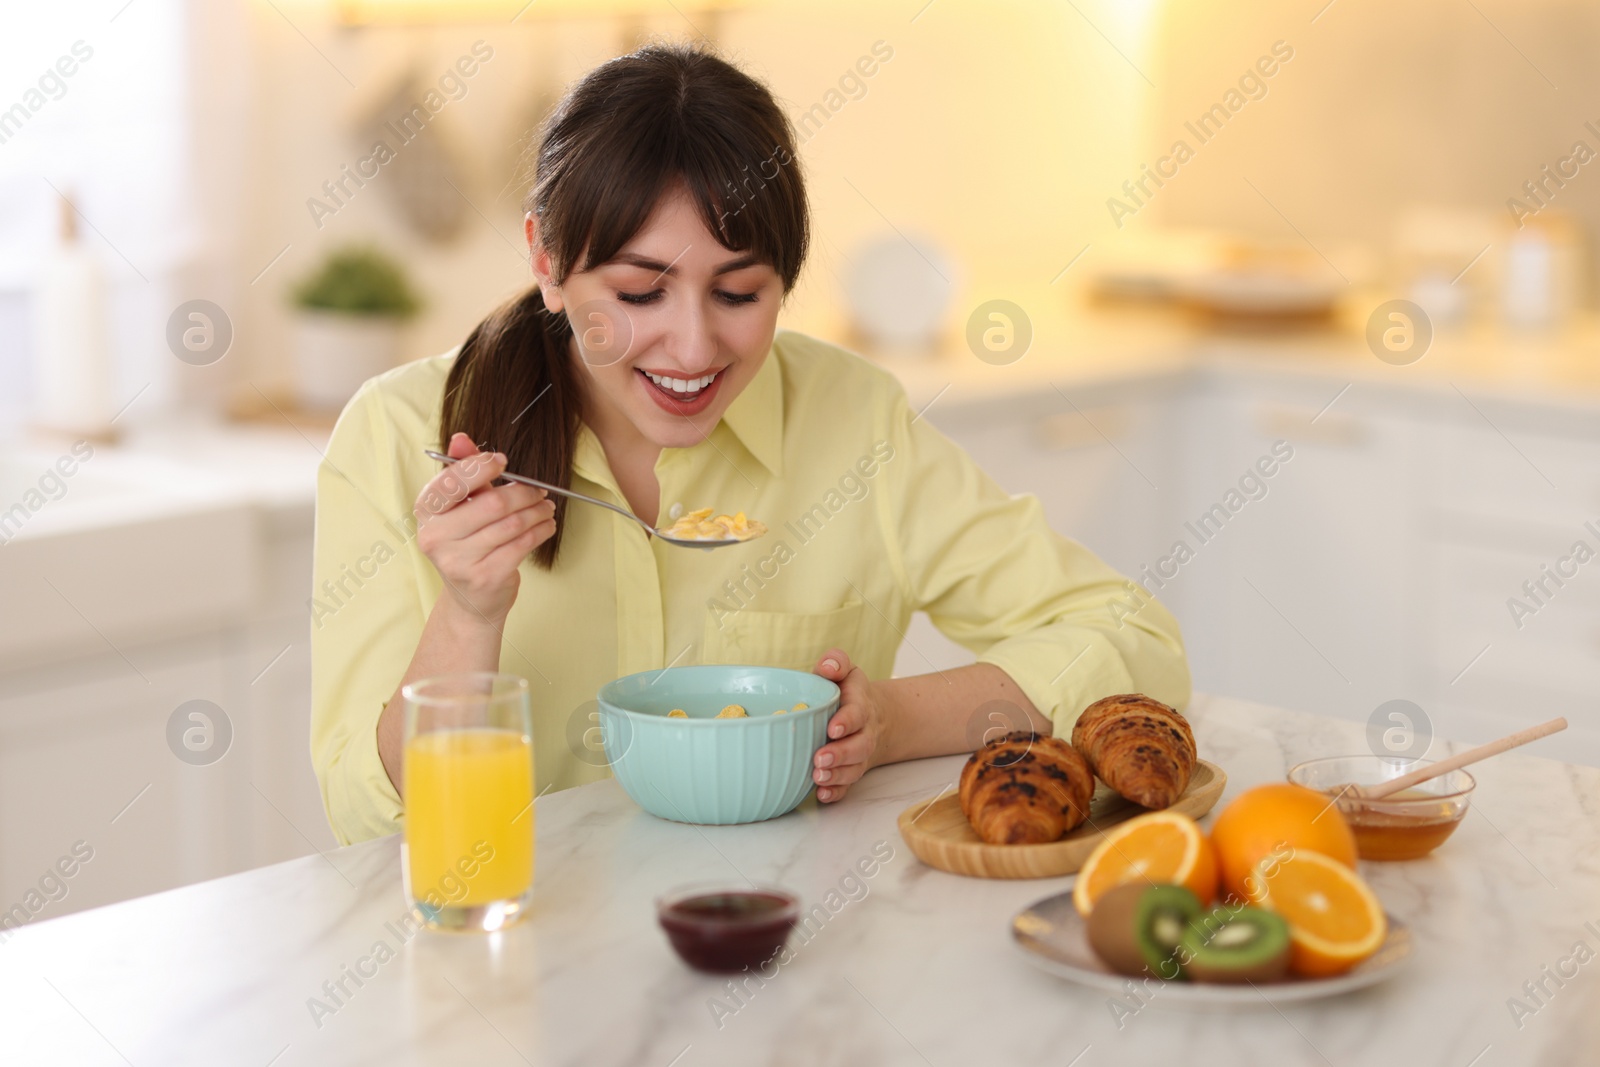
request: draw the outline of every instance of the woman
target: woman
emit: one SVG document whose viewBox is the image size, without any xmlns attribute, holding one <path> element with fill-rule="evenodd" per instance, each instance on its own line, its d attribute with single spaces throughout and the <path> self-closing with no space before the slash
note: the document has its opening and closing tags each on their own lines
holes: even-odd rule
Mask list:
<svg viewBox="0 0 1600 1067">
<path fill-rule="evenodd" d="M 1190 687 L 1176 621 L 1154 600 L 1128 616 L 1129 584 L 1086 549 L 1048 530 L 1036 498 L 1008 496 L 914 411 L 891 375 L 832 345 L 775 327 L 781 303 L 797 281 L 808 242 L 807 204 L 790 125 L 766 88 L 713 54 L 678 46 L 650 47 L 601 65 L 572 88 L 546 124 L 524 225 L 536 285 L 482 321 L 456 352 L 409 364 L 368 382 L 344 409 L 319 472 L 313 615 L 313 754 L 331 824 L 344 843 L 397 831 L 403 809 L 401 685 L 442 672 L 504 669 L 532 681 L 537 775 L 542 788 L 567 788 L 610 773 L 584 741 L 597 688 L 617 675 L 687 663 L 746 662 L 813 670 L 841 685 L 842 702 L 814 764 L 818 800 L 835 803 L 872 765 L 970 750 L 1004 708 L 1012 726 L 1065 731 L 1083 706 L 1106 694 L 1139 690 L 1181 706 Z M 767 537 L 708 553 L 669 546 L 608 511 L 493 480 L 506 469 L 614 501 L 656 526 L 701 505 L 766 520 Z M 915 610 L 978 655 L 977 664 L 932 675 L 890 679 L 896 649 Z M 464 463 L 443 470 L 422 453 L 441 444 Z"/>
</svg>

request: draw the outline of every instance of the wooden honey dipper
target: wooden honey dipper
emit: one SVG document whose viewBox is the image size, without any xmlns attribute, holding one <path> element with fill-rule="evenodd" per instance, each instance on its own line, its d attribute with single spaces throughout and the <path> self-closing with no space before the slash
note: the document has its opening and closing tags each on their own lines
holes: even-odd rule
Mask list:
<svg viewBox="0 0 1600 1067">
<path fill-rule="evenodd" d="M 1564 717 L 1558 717 L 1541 724 L 1521 730 L 1502 738 L 1473 748 L 1420 768 L 1381 784 L 1365 787 L 1349 784 L 1338 788 L 1340 806 L 1384 798 L 1439 776 L 1566 729 L 1568 724 Z"/>
</svg>

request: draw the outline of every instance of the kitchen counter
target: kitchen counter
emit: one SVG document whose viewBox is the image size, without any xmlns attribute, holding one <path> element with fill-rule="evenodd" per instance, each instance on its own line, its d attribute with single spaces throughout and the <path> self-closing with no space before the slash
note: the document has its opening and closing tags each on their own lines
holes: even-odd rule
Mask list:
<svg viewBox="0 0 1600 1067">
<path fill-rule="evenodd" d="M 1340 316 L 1327 324 L 1302 328 L 1221 326 L 1171 308 L 1137 305 L 1063 307 L 1032 304 L 1033 339 L 1024 355 L 1010 363 L 992 364 L 976 358 L 960 332 L 947 332 L 935 351 L 915 355 L 860 350 L 898 375 L 918 409 L 937 398 L 940 406 L 1041 391 L 1092 388 L 1210 373 L 1242 372 L 1328 382 L 1329 396 L 1346 385 L 1392 393 L 1406 403 L 1436 395 L 1461 405 L 1457 390 L 1477 398 L 1591 413 L 1600 405 L 1600 319 L 1585 315 L 1559 331 L 1513 332 L 1490 325 L 1463 326 L 1437 332 L 1422 358 L 1402 366 L 1379 361 L 1367 344 L 1360 309 L 1370 304 L 1354 300 Z"/>
<path fill-rule="evenodd" d="M 1379 987 L 1317 1003 L 1226 1011 L 1179 1010 L 1155 997 L 1142 1009 L 1036 971 L 1010 942 L 1009 918 L 1028 903 L 1067 888 L 1072 880 L 980 881 L 934 871 L 913 858 L 894 828 L 899 811 L 952 785 L 963 758 L 950 756 L 876 769 L 838 806 L 804 805 L 769 824 L 703 828 L 658 820 L 640 811 L 611 780 L 539 799 L 537 899 L 527 922 L 494 935 L 403 934 L 398 838 L 387 838 L 26 927 L 0 946 L 0 1062 L 23 1064 L 470 1064 L 693 1065 L 726 1064 L 1343 1064 L 1458 1067 L 1588 1062 L 1600 1034 L 1600 772 L 1513 753 L 1482 767 L 1472 809 L 1458 832 L 1431 859 L 1364 868 L 1388 909 L 1412 925 L 1417 949 L 1407 971 Z M 690 972 L 674 957 L 653 918 L 653 896 L 683 882 L 746 879 L 780 883 L 830 916 L 770 981 L 735 1000 L 723 980 Z M 1311 756 L 1366 750 L 1362 725 L 1214 698 L 1198 698 L 1191 710 L 1202 754 L 1230 773 L 1227 799 Z M 848 877 L 875 849 L 894 853 L 868 880 Z M 1549 993 L 1532 1000 L 1523 984 L 1543 982 Z M 1560 737 L 1533 750 L 1560 753 Z M 1514 1019 L 1508 997 L 1528 1007 Z"/>
</svg>

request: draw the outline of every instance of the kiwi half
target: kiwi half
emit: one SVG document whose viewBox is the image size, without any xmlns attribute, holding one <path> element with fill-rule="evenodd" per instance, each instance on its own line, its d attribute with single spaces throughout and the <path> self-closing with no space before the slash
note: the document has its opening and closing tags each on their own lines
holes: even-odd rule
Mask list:
<svg viewBox="0 0 1600 1067">
<path fill-rule="evenodd" d="M 1291 944 L 1288 926 L 1278 914 L 1254 907 L 1221 905 L 1192 923 L 1181 942 L 1186 973 L 1197 981 L 1219 983 L 1271 982 L 1282 980 L 1288 972 Z"/>
<path fill-rule="evenodd" d="M 1189 926 L 1205 913 L 1196 895 L 1183 886 L 1131 883 L 1110 889 L 1098 899 L 1087 921 L 1087 934 L 1091 947 L 1110 968 L 1118 973 L 1136 976 L 1147 973 L 1165 979 L 1184 978 L 1182 943 Z"/>
</svg>

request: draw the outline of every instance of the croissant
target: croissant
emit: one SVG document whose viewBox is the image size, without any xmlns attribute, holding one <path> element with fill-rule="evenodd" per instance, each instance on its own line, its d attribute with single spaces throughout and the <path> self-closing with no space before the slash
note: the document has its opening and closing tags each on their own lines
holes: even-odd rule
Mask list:
<svg viewBox="0 0 1600 1067">
<path fill-rule="evenodd" d="M 1071 742 L 1100 779 L 1121 796 L 1144 807 L 1154 809 L 1168 808 L 1185 792 L 1196 764 L 1196 749 L 1192 732 L 1185 718 L 1173 708 L 1142 694 L 1126 694 L 1103 698 L 1083 710 L 1072 731 Z"/>
<path fill-rule="evenodd" d="M 959 783 L 960 807 L 980 839 L 992 844 L 1024 844 L 1053 842 L 1085 821 L 1094 789 L 1094 776 L 1082 756 L 1063 740 L 1026 731 L 1016 731 L 990 741 L 972 755 L 962 770 Z"/>
</svg>

